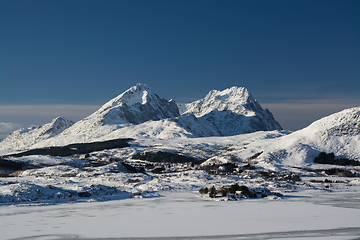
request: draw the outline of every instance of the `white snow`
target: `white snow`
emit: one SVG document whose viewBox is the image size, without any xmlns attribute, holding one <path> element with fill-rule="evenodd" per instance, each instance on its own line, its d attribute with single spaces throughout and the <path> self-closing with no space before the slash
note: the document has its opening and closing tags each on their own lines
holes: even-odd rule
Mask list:
<svg viewBox="0 0 360 240">
<path fill-rule="evenodd" d="M 0 216 L 1 220 L 0 233 L 0 239 L 69 239 L 76 238 L 83 239 L 130 238 L 137 237 L 141 238 L 154 237 L 203 237 L 198 239 L 282 239 L 286 237 L 293 239 L 349 239 L 354 239 L 359 236 L 359 224 L 360 208 L 333 207 L 338 199 L 324 198 L 328 200 L 327 204 L 317 203 L 319 199 L 315 196 L 310 200 L 304 201 L 301 196 L 295 194 L 293 198 L 278 200 L 270 200 L 265 199 L 237 202 L 216 202 L 199 197 L 195 192 L 177 192 L 175 193 L 164 193 L 163 197 L 130 199 L 107 202 L 64 204 L 52 206 L 34 206 L 26 207 L 6 206 L 0 208 Z M 354 195 L 344 194 L 337 197 L 354 198 Z"/>
<path fill-rule="evenodd" d="M 45 239 L 153 237 L 202 236 L 223 239 L 260 239 L 294 237 L 298 239 L 309 237 L 323 239 L 353 239 L 360 236 L 358 195 L 360 188 L 360 166 L 339 166 L 315 164 L 313 160 L 321 152 L 334 153 L 337 158 L 348 158 L 360 162 L 360 107 L 347 109 L 316 121 L 304 129 L 294 132 L 280 130 L 270 112 L 263 110 L 245 88 L 234 87 L 223 91 L 212 91 L 203 99 L 182 107 L 186 114 L 180 115 L 174 101 L 161 99 L 145 85 L 138 84 L 107 103 L 95 113 L 69 127 L 68 121 L 55 119 L 50 123 L 38 128 L 17 130 L 0 144 L 1 154 L 17 153 L 19 149 L 66 145 L 71 143 L 101 141 L 122 138 L 134 138 L 128 147 L 111 149 L 66 157 L 39 156 L 7 157 L 2 159 L 24 164 L 23 168 L 15 171 L 2 170 L 0 181 L 0 239 Z M 246 186 L 250 189 L 259 189 L 270 194 L 261 199 L 238 198 L 236 202 L 228 195 L 214 199 L 199 193 L 200 188 L 225 188 L 235 184 Z M 157 163 L 131 158 L 137 153 L 158 151 L 177 154 L 202 160 L 199 164 L 181 163 Z M 263 120 L 266 126 L 272 126 L 273 131 L 258 131 L 240 134 Z M 129 164 L 138 168 L 143 167 L 145 172 L 129 173 L 126 168 Z M 353 176 L 332 175 L 328 171 L 333 168 Z M 147 165 L 157 168 L 164 167 L 163 172 L 157 173 L 143 166 Z M 226 164 L 236 164 L 236 171 L 226 172 Z M 240 119 L 256 119 L 249 121 Z"/>
</svg>

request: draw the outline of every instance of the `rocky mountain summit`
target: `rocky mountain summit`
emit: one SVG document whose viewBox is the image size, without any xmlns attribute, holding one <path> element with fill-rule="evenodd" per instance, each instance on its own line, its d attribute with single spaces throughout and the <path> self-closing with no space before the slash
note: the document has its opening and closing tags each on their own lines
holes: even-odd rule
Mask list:
<svg viewBox="0 0 360 240">
<path fill-rule="evenodd" d="M 176 117 L 180 116 L 179 111 L 175 102 L 176 101 L 163 99 L 151 92 L 150 88 L 144 84 L 138 84 L 130 88 L 123 93 L 104 104 L 101 108 L 87 117 L 77 122 L 63 133 L 63 135 L 73 135 L 82 134 L 89 135 L 89 137 L 99 137 L 107 134 L 117 129 L 132 125 L 140 124 L 149 121 L 155 121 L 163 119 Z"/>
<path fill-rule="evenodd" d="M 150 88 L 144 84 L 137 84 L 115 98 L 105 104 L 97 111 L 85 119 L 96 118 L 102 125 L 109 124 L 129 123 L 134 124 L 139 124 L 150 120 L 154 121 L 169 118 L 177 117 L 180 115 L 176 103 L 172 100 L 166 100 L 151 92 Z"/>
<path fill-rule="evenodd" d="M 280 124 L 276 121 L 271 113 L 268 109 L 263 109 L 260 105 L 244 87 L 232 87 L 222 91 L 212 90 L 204 98 L 185 105 L 182 108 L 183 114 L 189 113 L 193 114 L 198 118 L 208 121 L 212 125 L 217 127 L 220 135 L 228 136 L 259 131 L 282 130 Z"/>
</svg>

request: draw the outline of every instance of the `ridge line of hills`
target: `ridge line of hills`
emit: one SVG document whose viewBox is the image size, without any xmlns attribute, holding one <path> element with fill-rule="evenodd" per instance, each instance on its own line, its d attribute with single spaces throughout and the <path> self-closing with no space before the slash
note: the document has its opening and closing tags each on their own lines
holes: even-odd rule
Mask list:
<svg viewBox="0 0 360 240">
<path fill-rule="evenodd" d="M 262 152 L 258 160 L 267 166 L 302 166 L 312 163 L 314 159 L 320 152 L 333 153 L 338 158 L 345 158 L 360 161 L 360 107 L 350 108 L 323 118 L 314 122 L 305 128 L 294 132 L 283 131 L 280 125 L 274 118 L 269 110 L 264 110 L 251 94 L 244 87 L 232 87 L 222 91 L 212 90 L 202 99 L 178 107 L 173 100 L 162 99 L 151 91 L 149 87 L 143 84 L 138 84 L 111 100 L 89 116 L 75 123 L 60 117 L 56 118 L 51 122 L 37 128 L 21 129 L 15 131 L 0 143 L 1 154 L 9 154 L 20 151 L 50 147 L 66 146 L 70 144 L 98 142 L 124 138 L 133 139 L 139 144 L 144 146 L 159 145 L 164 150 L 178 149 L 177 145 L 187 144 L 191 150 L 180 149 L 175 150 L 197 158 L 198 147 L 205 148 L 209 145 L 213 147 L 229 145 L 234 146 L 242 146 L 232 151 L 227 151 L 225 156 L 217 155 L 209 158 L 207 163 L 228 162 L 231 157 L 245 159 Z"/>
<path fill-rule="evenodd" d="M 37 127 L 18 129 L 7 136 L 0 144 L 0 150 L 20 149 L 36 147 L 60 146 L 72 143 L 81 143 L 107 139 L 113 139 L 121 137 L 128 138 L 149 137 L 163 139 L 170 139 L 180 137 L 190 137 L 229 136 L 260 131 L 282 130 L 281 126 L 274 118 L 270 111 L 262 108 L 259 104 L 244 87 L 232 87 L 222 91 L 212 90 L 202 99 L 181 106 L 181 114 L 177 104 L 172 100 L 166 100 L 153 93 L 146 84 L 137 84 L 106 103 L 92 114 L 79 121 L 75 122 L 59 117 L 47 124 Z"/>
</svg>

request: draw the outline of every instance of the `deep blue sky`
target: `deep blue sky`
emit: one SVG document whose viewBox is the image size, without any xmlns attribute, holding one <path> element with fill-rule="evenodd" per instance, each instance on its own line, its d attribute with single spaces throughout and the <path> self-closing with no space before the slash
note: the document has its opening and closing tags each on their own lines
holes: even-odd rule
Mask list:
<svg viewBox="0 0 360 240">
<path fill-rule="evenodd" d="M 181 102 L 189 102 L 202 97 L 211 89 L 221 90 L 233 86 L 245 86 L 259 102 L 280 117 L 288 115 L 278 104 L 308 104 L 303 106 L 315 106 L 311 103 L 331 105 L 341 104 L 346 107 L 360 105 L 360 1 L 305 1 L 249 1 L 198 1 L 194 0 L 164 1 L 98 1 L 86 0 L 38 1 L 0 0 L 0 105 L 35 105 L 70 104 L 101 105 L 139 82 L 147 84 L 161 97 Z M 280 122 L 293 130 L 303 127 L 320 116 L 309 116 L 316 111 L 306 113 L 306 107 L 300 107 L 305 114 L 309 114 L 307 122 L 298 123 Z M 3 114 L 2 122 L 21 122 Z M 329 107 L 329 113 L 340 109 Z"/>
</svg>

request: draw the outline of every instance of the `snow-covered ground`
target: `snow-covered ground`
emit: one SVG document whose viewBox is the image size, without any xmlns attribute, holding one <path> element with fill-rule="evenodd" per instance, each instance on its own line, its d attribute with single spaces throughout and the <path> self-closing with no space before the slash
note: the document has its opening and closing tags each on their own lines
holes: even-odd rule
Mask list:
<svg viewBox="0 0 360 240">
<path fill-rule="evenodd" d="M 130 147 L 93 152 L 88 156 L 68 157 L 30 156 L 8 159 L 16 162 L 31 163 L 32 167 L 0 179 L 0 239 L 87 239 L 163 237 L 184 237 L 184 239 L 250 239 L 354 239 L 360 237 L 360 214 L 359 195 L 360 190 L 359 167 L 336 167 L 354 173 L 354 177 L 327 174 L 325 170 L 335 168 L 331 166 L 302 162 L 299 167 L 275 164 L 256 163 L 257 168 L 235 172 L 215 172 L 204 170 L 199 166 L 192 166 L 188 164 L 162 164 L 166 169 L 160 174 L 147 169 L 143 172 L 129 173 L 121 162 L 125 161 L 129 164 L 144 164 L 145 162 L 130 158 L 134 153 L 146 150 L 156 151 L 163 150 L 178 152 L 207 159 L 203 164 L 210 162 L 226 162 L 244 146 L 243 141 L 247 141 L 246 146 L 251 146 L 252 140 L 256 146 L 264 139 L 274 139 L 282 132 L 259 132 L 235 137 L 194 139 L 188 141 L 177 139 L 161 144 L 162 140 L 149 140 L 137 141 Z M 214 186 L 219 189 L 236 183 L 254 189 L 266 189 L 276 194 L 254 199 L 246 197 L 233 202 L 231 197 L 210 198 L 208 194 L 200 195 L 199 189 Z M 251 156 L 257 151 L 248 151 L 247 155 Z M 114 162 L 108 160 L 112 158 L 118 160 Z"/>
<path fill-rule="evenodd" d="M 168 239 L 338 239 L 358 239 L 360 235 L 359 187 L 351 187 L 345 192 L 336 194 L 326 193 L 319 195 L 315 191 L 290 193 L 286 198 L 273 200 L 265 199 L 257 199 L 242 201 L 215 201 L 201 196 L 196 192 L 189 191 L 169 192 L 163 192 L 160 197 L 146 198 L 139 198 L 101 202 L 63 204 L 44 206 L 1 206 L 0 211 L 0 239 L 87 239 L 152 238 L 157 239 L 161 237 Z"/>
<path fill-rule="evenodd" d="M 191 113 L 207 112 L 208 106 L 214 105 L 207 120 L 193 115 L 179 115 L 176 104 L 150 94 L 147 87 L 139 85 L 112 100 L 91 116 L 74 124 L 62 131 L 67 122 L 58 120 L 41 128 L 29 129 L 29 134 L 14 134 L 2 142 L 0 148 L 0 218 L 0 239 L 88 239 L 164 237 L 170 239 L 240 239 L 360 239 L 360 208 L 359 204 L 360 182 L 360 121 L 360 107 L 348 109 L 316 121 L 306 128 L 295 132 L 284 131 L 279 127 L 264 128 L 256 124 L 258 118 L 251 121 L 252 125 L 260 127 L 239 135 L 232 124 L 238 121 L 228 117 L 238 113 L 241 119 L 254 115 L 249 110 L 262 110 L 244 89 L 233 88 L 228 91 L 211 93 L 208 101 L 202 100 L 184 107 Z M 65 154 L 9 156 L 22 150 L 46 147 L 46 149 L 37 149 L 37 154 L 50 154 L 55 152 L 48 146 L 64 146 L 70 143 L 90 143 L 68 146 L 71 156 Z M 118 139 L 123 137 L 132 137 L 127 144 L 99 151 L 88 145 L 104 145 L 98 142 Z M 321 153 L 332 164 L 346 161 L 347 166 L 318 164 L 313 161 Z M 229 134 L 214 134 L 222 125 Z M 248 110 L 236 105 L 239 99 L 243 99 Z M 167 116 L 167 109 L 174 109 L 173 115 Z M 270 112 L 266 118 L 275 121 Z M 90 150 L 79 152 L 86 145 Z M 65 146 L 56 150 L 64 153 Z M 129 113 L 127 103 L 133 104 Z M 226 108 L 235 114 L 228 115 Z M 142 93 L 135 94 L 137 88 Z M 258 131 L 265 129 L 273 131 Z"/>
</svg>

